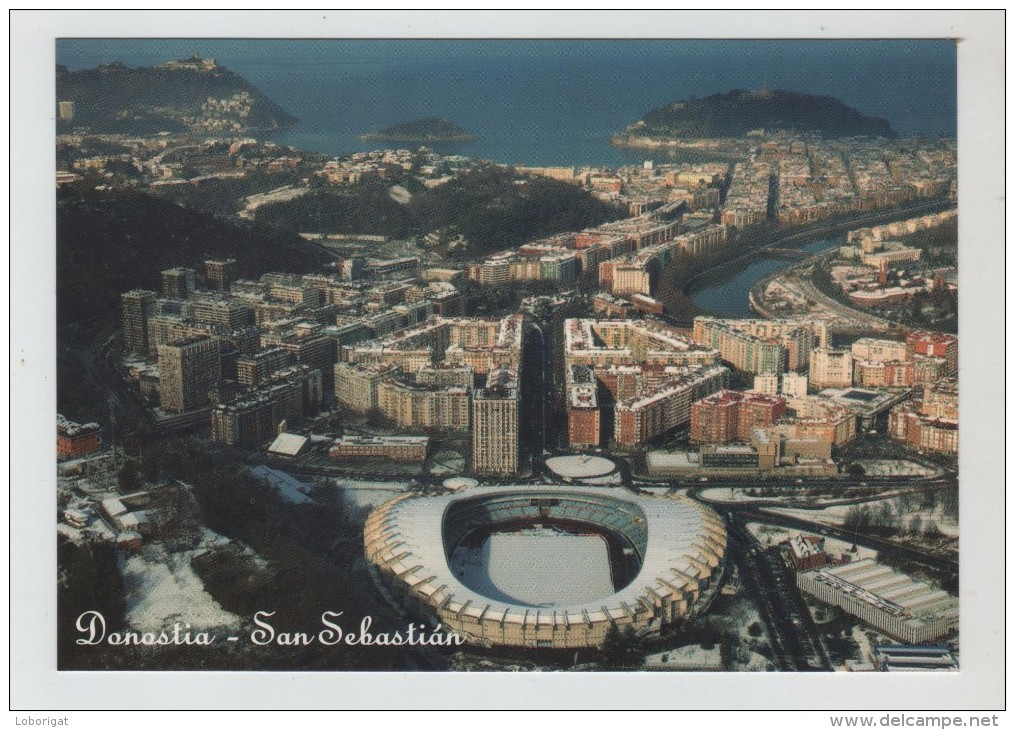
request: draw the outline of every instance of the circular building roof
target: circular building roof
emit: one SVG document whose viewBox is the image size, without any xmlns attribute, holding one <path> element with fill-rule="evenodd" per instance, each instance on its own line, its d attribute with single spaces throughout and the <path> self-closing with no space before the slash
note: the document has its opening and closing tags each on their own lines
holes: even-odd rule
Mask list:
<svg viewBox="0 0 1015 730">
<path fill-rule="evenodd" d="M 631 493 L 603 492 L 554 487 L 513 486 L 469 489 L 437 496 L 403 495 L 376 508 L 367 519 L 364 533 L 366 558 L 395 589 L 392 593 L 421 603 L 450 627 L 479 643 L 530 646 L 591 646 L 600 643 L 607 627 L 615 623 L 644 628 L 659 620 L 673 620 L 686 616 L 718 577 L 726 546 L 726 531 L 721 519 L 713 510 L 686 497 L 660 497 Z M 449 565 L 448 553 L 474 528 L 533 516 L 546 522 L 573 520 L 593 524 L 624 534 L 641 556 L 641 568 L 631 582 L 611 595 L 591 601 L 562 602 L 551 607 L 536 607 L 488 597 L 462 584 Z M 534 636 L 543 630 L 551 644 L 538 643 Z"/>
<path fill-rule="evenodd" d="M 614 472 L 616 465 L 614 461 L 603 457 L 588 455 L 571 455 L 548 458 L 545 465 L 561 478 L 582 479 L 604 476 Z"/>
</svg>

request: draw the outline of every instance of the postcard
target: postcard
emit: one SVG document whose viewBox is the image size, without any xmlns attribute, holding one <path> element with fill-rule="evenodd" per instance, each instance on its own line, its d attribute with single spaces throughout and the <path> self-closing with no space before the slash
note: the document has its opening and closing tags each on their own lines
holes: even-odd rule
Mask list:
<svg viewBox="0 0 1015 730">
<path fill-rule="evenodd" d="M 740 682 L 755 674 L 823 673 L 835 687 L 919 671 L 968 681 L 989 660 L 977 631 L 1003 632 L 1003 619 L 967 595 L 977 570 L 966 510 L 981 515 L 989 495 L 966 475 L 979 444 L 966 437 L 990 376 L 982 367 L 983 324 L 968 317 L 984 260 L 1000 250 L 998 208 L 969 207 L 984 227 L 966 225 L 966 138 L 959 138 L 963 44 L 939 31 L 895 37 L 513 37 L 266 37 L 268 33 L 148 34 L 57 33 L 48 145 L 55 153 L 54 239 L 37 241 L 55 278 L 55 411 L 40 416 L 58 451 L 44 466 L 49 536 L 56 525 L 51 636 L 59 682 L 113 673 L 257 677 L 361 675 L 372 680 L 533 672 L 559 677 L 620 675 L 625 683 Z"/>
</svg>

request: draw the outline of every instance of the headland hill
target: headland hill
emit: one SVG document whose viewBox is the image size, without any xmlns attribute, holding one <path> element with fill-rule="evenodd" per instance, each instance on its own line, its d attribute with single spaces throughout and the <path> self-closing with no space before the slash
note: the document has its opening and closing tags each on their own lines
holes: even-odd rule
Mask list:
<svg viewBox="0 0 1015 730">
<path fill-rule="evenodd" d="M 656 107 L 611 139 L 612 145 L 624 147 L 653 147 L 697 140 L 738 138 L 776 130 L 815 134 L 825 138 L 862 137 L 897 138 L 897 133 L 886 119 L 868 116 L 832 97 L 806 94 L 776 89 L 770 90 L 764 84 L 759 90 L 751 91 L 739 89 L 702 98 L 675 102 Z"/>
<path fill-rule="evenodd" d="M 359 140 L 401 143 L 438 143 L 469 142 L 478 139 L 448 119 L 437 117 L 426 117 L 398 124 L 360 136 Z"/>
<path fill-rule="evenodd" d="M 129 67 L 121 63 L 104 64 L 92 69 L 72 71 L 58 64 L 56 70 L 56 90 L 60 111 L 57 120 L 57 133 L 85 130 L 94 134 L 128 134 L 140 135 L 161 133 L 207 135 L 270 131 L 294 126 L 298 120 L 243 77 L 217 64 L 214 59 L 195 55 L 189 58 L 175 60 L 149 67 Z"/>
</svg>

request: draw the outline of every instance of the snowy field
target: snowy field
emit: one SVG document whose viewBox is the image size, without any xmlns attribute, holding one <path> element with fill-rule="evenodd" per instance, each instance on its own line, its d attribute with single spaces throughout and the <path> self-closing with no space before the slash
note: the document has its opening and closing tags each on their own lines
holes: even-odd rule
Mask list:
<svg viewBox="0 0 1015 730">
<path fill-rule="evenodd" d="M 933 509 L 909 510 L 901 517 L 896 514 L 896 520 L 902 520 L 906 525 L 914 519 L 918 517 L 925 530 L 929 525 L 934 525 L 946 537 L 958 537 L 959 533 L 958 521 L 953 517 L 945 515 L 942 508 L 939 506 Z M 801 518 L 827 525 L 837 527 L 841 527 L 847 514 L 856 505 L 837 505 L 822 509 L 814 510 L 780 507 L 769 508 L 774 512 Z M 879 502 L 872 502 L 873 506 Z"/>
<path fill-rule="evenodd" d="M 613 594 L 606 542 L 601 537 L 559 534 L 547 528 L 513 533 L 495 533 L 488 538 L 481 548 L 459 548 L 451 555 L 451 567 L 464 585 L 492 599 L 531 606 L 543 607 L 573 605 L 590 601 Z"/>
<path fill-rule="evenodd" d="M 406 491 L 408 487 L 408 483 L 392 482 L 377 482 L 343 479 L 331 479 L 332 483 L 339 491 L 348 505 L 355 508 L 373 508 L 390 500 Z"/>
<path fill-rule="evenodd" d="M 771 525 L 756 523 L 747 523 L 747 528 L 759 541 L 765 547 L 778 544 L 788 539 L 793 535 L 799 534 L 819 537 L 825 539 L 825 551 L 830 555 L 836 555 L 844 553 L 850 553 L 853 560 L 870 559 L 877 560 L 878 552 L 861 546 L 857 546 L 857 552 L 851 553 L 852 543 L 814 533 Z"/>
<path fill-rule="evenodd" d="M 154 545 L 121 560 L 121 573 L 125 589 L 126 614 L 130 626 L 139 631 L 157 631 L 165 628 L 171 630 L 174 623 L 189 624 L 194 631 L 240 626 L 240 617 L 223 609 L 205 589 L 202 580 L 191 567 L 191 559 L 215 544 L 229 540 L 206 530 L 206 539 L 199 549 L 182 552 L 170 552 L 160 545 Z"/>
<path fill-rule="evenodd" d="M 923 477 L 935 475 L 935 470 L 909 460 L 861 460 L 856 462 L 863 467 L 866 475 L 871 476 L 906 476 Z"/>
</svg>

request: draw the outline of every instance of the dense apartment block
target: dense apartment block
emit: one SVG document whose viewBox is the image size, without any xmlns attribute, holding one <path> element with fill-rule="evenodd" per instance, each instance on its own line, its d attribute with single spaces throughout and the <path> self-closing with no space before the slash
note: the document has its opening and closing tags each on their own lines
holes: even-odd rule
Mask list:
<svg viewBox="0 0 1015 730">
<path fill-rule="evenodd" d="M 445 387 L 418 385 L 388 378 L 377 386 L 377 407 L 384 416 L 402 427 L 464 431 L 469 429 L 469 390 L 464 387 L 455 385 Z"/>
<path fill-rule="evenodd" d="M 160 372 L 159 391 L 161 409 L 169 413 L 183 413 L 207 405 L 209 401 L 208 392 L 211 386 L 221 378 L 220 347 L 217 338 L 204 336 L 185 339 L 158 345 L 158 360 Z"/>
<path fill-rule="evenodd" d="M 708 444 L 735 441 L 747 442 L 753 429 L 770 426 L 786 412 L 786 401 L 781 397 L 757 393 L 723 390 L 695 402 L 691 407 L 691 424 L 690 439 L 692 443 Z"/>
<path fill-rule="evenodd" d="M 568 441 L 571 449 L 586 449 L 598 447 L 602 441 L 602 421 L 598 393 L 598 384 L 593 368 L 581 365 L 574 365 L 569 368 L 567 387 Z"/>
<path fill-rule="evenodd" d="M 652 388 L 625 399 L 617 400 L 614 406 L 614 439 L 618 445 L 629 448 L 643 443 L 689 422 L 691 414 L 691 403 L 726 387 L 729 381 L 729 370 L 722 366 L 712 365 L 698 368 L 689 368 L 679 373 L 674 373 Z"/>
<path fill-rule="evenodd" d="M 402 372 L 399 366 L 385 363 L 370 363 L 356 364 L 340 362 L 334 366 L 334 385 L 336 402 L 358 413 L 365 413 L 378 407 L 378 386 L 384 381 Z"/>
<path fill-rule="evenodd" d="M 958 336 L 944 333 L 923 331 L 916 331 L 908 333 L 906 343 L 913 353 L 927 357 L 944 358 L 947 364 L 948 370 L 947 375 L 953 376 L 958 374 Z"/>
<path fill-rule="evenodd" d="M 786 320 L 732 319 L 722 319 L 710 317 L 695 317 L 693 335 L 695 343 L 718 350 L 722 359 L 737 369 L 749 373 L 773 373 L 780 374 L 787 370 L 801 370 L 807 366 L 809 354 L 819 336 L 815 324 Z"/>
<path fill-rule="evenodd" d="M 196 272 L 192 269 L 181 267 L 175 267 L 161 272 L 162 280 L 162 296 L 168 299 L 185 300 L 196 288 Z"/>
<path fill-rule="evenodd" d="M 564 339 L 565 360 L 567 365 L 588 365 L 600 368 L 629 365 L 688 367 L 710 365 L 718 361 L 719 353 L 716 349 L 699 345 L 678 333 L 674 328 L 652 319 L 636 320 L 609 320 L 569 319 L 564 322 Z"/>
<path fill-rule="evenodd" d="M 229 292 L 231 283 L 237 278 L 237 260 L 231 259 L 213 260 L 205 260 L 204 263 L 206 279 L 216 291 L 223 292 Z"/>
<path fill-rule="evenodd" d="M 889 414 L 889 433 L 892 437 L 905 442 L 914 449 L 949 454 L 957 454 L 959 444 L 958 387 L 956 378 L 945 378 L 932 385 L 925 386 L 922 398 L 909 400 L 894 407 Z"/>
<path fill-rule="evenodd" d="M 219 404 L 213 407 L 211 413 L 211 428 L 213 440 L 232 446 L 256 446 L 275 437 L 278 419 L 276 415 L 278 408 L 277 403 L 265 393 L 254 393 L 227 403 Z"/>
<path fill-rule="evenodd" d="M 251 355 L 240 357 L 237 361 L 237 382 L 246 387 L 255 387 L 266 383 L 274 372 L 289 366 L 292 362 L 292 353 L 284 347 L 273 347 L 260 350 Z"/>
</svg>

